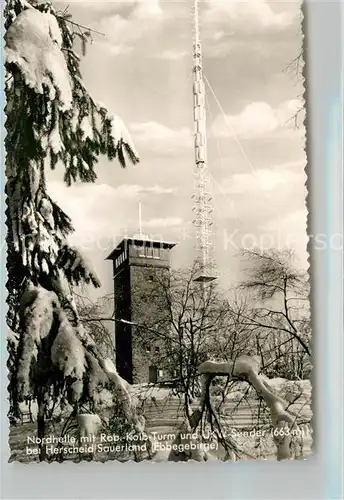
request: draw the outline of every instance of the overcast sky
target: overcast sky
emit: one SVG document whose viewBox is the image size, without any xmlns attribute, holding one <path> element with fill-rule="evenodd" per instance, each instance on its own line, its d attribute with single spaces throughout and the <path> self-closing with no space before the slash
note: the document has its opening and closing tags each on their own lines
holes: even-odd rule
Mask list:
<svg viewBox="0 0 344 500">
<path fill-rule="evenodd" d="M 123 169 L 116 163 L 101 158 L 98 167 L 98 179 L 95 184 L 64 186 L 61 172 L 51 172 L 49 186 L 51 195 L 71 217 L 76 231 L 72 238 L 90 260 L 103 285 L 100 294 L 112 292 L 111 262 L 103 261 L 126 230 L 129 234 L 138 232 L 138 202 L 142 202 L 143 231 L 148 234 L 179 242 L 172 255 L 172 264 L 178 268 L 193 259 L 192 205 L 194 160 L 192 130 L 192 26 L 191 1 L 142 0 L 119 2 L 71 2 L 67 3 L 75 21 L 104 33 L 105 37 L 96 35 L 82 63 L 84 80 L 93 97 L 121 116 L 130 130 L 141 158 L 141 164 Z M 295 74 L 284 70 L 298 54 L 302 43 L 300 3 L 295 1 L 233 0 L 213 0 L 201 3 L 201 27 L 204 57 L 204 73 L 211 86 L 207 88 L 208 159 L 214 187 L 215 256 L 222 286 L 232 286 L 241 278 L 242 263 L 236 255 L 239 247 L 257 245 L 294 248 L 301 264 L 306 267 L 306 234 L 304 129 L 294 127 L 293 114 L 300 105 L 299 99 L 304 89 Z"/>
</svg>

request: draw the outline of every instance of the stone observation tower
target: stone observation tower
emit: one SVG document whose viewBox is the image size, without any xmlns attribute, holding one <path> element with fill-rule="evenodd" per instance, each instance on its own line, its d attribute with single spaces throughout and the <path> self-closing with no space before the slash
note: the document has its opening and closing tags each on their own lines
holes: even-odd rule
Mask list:
<svg viewBox="0 0 344 500">
<path fill-rule="evenodd" d="M 141 235 L 137 238 L 124 238 L 116 247 L 106 259 L 113 261 L 113 274 L 114 286 L 115 318 L 123 321 L 116 321 L 115 326 L 116 360 L 116 365 L 119 375 L 130 383 L 139 383 L 156 382 L 170 376 L 162 367 L 157 366 L 155 360 L 159 358 L 159 340 L 152 341 L 148 347 L 144 345 L 142 337 L 147 335 L 147 330 L 138 327 L 131 323 L 143 324 L 146 316 L 149 320 L 153 319 L 158 323 L 160 317 L 168 312 L 161 305 L 153 301 L 147 301 L 150 295 L 155 296 L 153 288 L 159 286 L 153 276 L 158 277 L 170 271 L 170 251 L 177 244 L 169 242 L 157 241 L 146 239 Z M 147 300 L 142 302 L 142 292 Z"/>
</svg>

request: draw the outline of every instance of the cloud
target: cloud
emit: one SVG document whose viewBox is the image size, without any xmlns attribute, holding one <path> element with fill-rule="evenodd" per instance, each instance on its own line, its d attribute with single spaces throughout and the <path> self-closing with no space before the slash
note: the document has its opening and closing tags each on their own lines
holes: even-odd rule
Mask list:
<svg viewBox="0 0 344 500">
<path fill-rule="evenodd" d="M 284 217 L 280 218 L 275 218 L 270 220 L 260 228 L 266 230 L 272 230 L 274 231 L 279 230 L 286 234 L 291 234 L 296 231 L 299 235 L 300 226 L 304 229 L 307 219 L 307 211 L 306 206 L 305 208 L 293 212 Z M 305 239 L 307 239 L 307 235 L 305 235 Z"/>
<path fill-rule="evenodd" d="M 106 35 L 106 41 L 96 40 L 95 44 L 100 45 L 104 48 L 107 48 L 109 52 L 117 55 L 120 54 L 124 54 L 129 52 L 133 49 L 135 45 L 149 30 L 148 24 L 140 21 L 135 21 L 123 17 L 116 13 L 115 15 L 102 19 L 97 26 L 98 30 Z"/>
<path fill-rule="evenodd" d="M 106 35 L 106 40 L 96 40 L 95 43 L 115 55 L 125 54 L 133 50 L 141 38 L 155 37 L 156 33 L 161 29 L 161 23 L 165 18 L 164 12 L 161 7 L 160 0 L 139 0 L 133 1 L 128 1 L 115 3 L 116 7 L 111 14 L 107 12 L 96 24 L 96 29 Z M 123 7 L 125 9 L 122 13 Z"/>
<path fill-rule="evenodd" d="M 123 211 L 121 207 L 124 203 L 123 199 L 125 195 L 133 196 L 135 189 L 131 190 L 121 188 L 120 190 L 116 190 L 105 184 L 97 185 L 75 185 L 68 187 L 63 182 L 50 182 L 48 185 L 48 191 L 50 195 L 69 216 L 72 220 L 72 224 L 76 231 L 67 238 L 71 244 L 75 244 L 83 251 L 89 247 L 96 247 L 99 239 L 105 235 L 118 234 L 120 229 L 120 218 Z M 122 200 L 120 203 L 116 195 Z"/>
<path fill-rule="evenodd" d="M 283 217 L 276 217 L 268 221 L 259 228 L 261 232 L 275 235 L 275 240 L 277 241 L 280 248 L 284 247 L 291 248 L 294 250 L 301 266 L 303 267 L 307 267 L 307 261 L 308 257 L 307 248 L 309 238 L 307 234 L 307 209 L 305 208 L 294 211 Z"/>
<path fill-rule="evenodd" d="M 176 192 L 176 188 L 167 188 L 160 186 L 157 185 L 149 187 L 145 188 L 142 188 L 141 191 L 143 193 L 153 193 L 158 195 L 163 194 L 172 194 Z"/>
<path fill-rule="evenodd" d="M 278 131 L 289 132 L 296 133 L 295 129 L 293 117 L 302 107 L 302 102 L 296 98 L 291 100 L 285 101 L 275 108 L 266 102 L 253 102 L 245 106 L 241 112 L 235 115 L 218 115 L 211 126 L 214 134 L 219 137 L 242 136 L 240 137 L 249 138 L 263 136 Z"/>
<path fill-rule="evenodd" d="M 288 164 L 280 165 L 270 169 L 263 169 L 252 173 L 232 175 L 222 182 L 222 196 L 215 192 L 215 216 L 219 218 L 220 226 L 224 230 L 219 232 L 217 244 L 221 251 L 221 245 L 227 251 L 236 251 L 240 248 L 251 248 L 257 246 L 267 249 L 275 248 L 280 249 L 288 247 L 294 249 L 301 267 L 307 267 L 306 246 L 307 242 L 306 227 L 305 190 L 304 183 L 306 178 L 300 161 L 298 170 L 295 162 Z"/>
<path fill-rule="evenodd" d="M 202 15 L 202 37 L 205 41 L 204 50 L 208 58 L 222 58 L 229 55 L 233 58 L 242 57 L 246 62 L 252 57 L 259 57 L 259 61 L 269 60 L 275 53 L 281 62 L 281 53 L 286 51 L 286 46 L 292 46 L 298 39 L 301 44 L 300 32 L 301 20 L 301 2 L 297 0 L 288 2 L 265 0 L 209 0 L 201 11 Z"/>
<path fill-rule="evenodd" d="M 75 7 L 79 10 L 86 10 L 92 13 L 92 14 L 101 15 L 118 12 L 118 8 L 119 4 L 112 1 L 104 1 L 104 0 L 97 2 L 92 1 L 86 2 L 82 2 L 79 0 L 72 0 L 66 1 L 54 0 L 54 6 L 60 10 L 64 10 L 68 7 L 68 11 L 73 11 Z"/>
<path fill-rule="evenodd" d="M 266 168 L 256 169 L 250 172 L 242 173 L 236 173 L 221 182 L 221 191 L 228 194 L 249 195 L 256 193 L 261 194 L 264 192 L 270 192 L 278 195 L 282 194 L 286 191 L 293 190 L 294 188 L 303 187 L 306 180 L 306 176 L 304 169 L 306 162 L 299 161 L 292 162 L 271 168 Z"/>
<path fill-rule="evenodd" d="M 235 29 L 240 30 L 242 29 L 249 32 L 253 30 L 266 30 L 267 28 L 282 29 L 290 25 L 295 17 L 294 13 L 289 11 L 277 12 L 273 9 L 270 3 L 264 0 L 213 0 L 205 5 L 209 6 L 204 12 L 203 18 L 205 23 L 218 24 L 224 24 L 230 22 L 235 22 Z"/>
<path fill-rule="evenodd" d="M 223 188 L 224 192 L 232 194 L 249 194 L 253 192 L 274 191 L 284 187 L 285 186 L 297 186 L 301 181 L 299 172 L 289 171 L 290 170 L 268 169 L 261 169 L 248 173 L 235 174 L 223 184 Z"/>
<path fill-rule="evenodd" d="M 103 200 L 104 205 L 105 203 L 120 200 L 132 200 L 137 198 L 143 194 L 154 194 L 158 195 L 163 194 L 171 194 L 175 192 L 175 188 L 159 186 L 160 185 L 144 186 L 133 184 L 123 184 L 117 187 L 113 187 L 107 184 L 76 184 L 68 187 L 62 182 L 53 181 L 49 183 L 49 190 L 50 196 L 58 201 L 66 198 L 65 195 L 68 194 L 67 198 L 72 205 L 77 205 L 80 199 L 85 200 L 89 200 L 98 201 Z"/>
<path fill-rule="evenodd" d="M 134 123 L 130 125 L 130 129 L 137 144 L 141 143 L 145 148 L 156 151 L 161 151 L 167 153 L 172 153 L 181 149 L 192 147 L 192 135 L 191 130 L 185 127 L 176 130 L 151 120 L 150 122 Z"/>
<path fill-rule="evenodd" d="M 221 30 L 219 31 L 217 31 L 213 34 L 212 39 L 216 41 L 219 41 L 223 39 L 226 35 L 225 31 Z"/>
<path fill-rule="evenodd" d="M 154 58 L 163 60 L 167 60 L 174 61 L 179 60 L 185 57 L 188 53 L 184 50 L 170 49 L 171 50 L 166 50 L 161 53 L 154 56 Z"/>
<path fill-rule="evenodd" d="M 160 0 L 137 0 L 133 2 L 134 8 L 132 16 L 133 18 L 141 21 L 148 20 L 161 20 L 163 17 L 163 11 L 161 7 Z"/>
<path fill-rule="evenodd" d="M 269 221 L 274 219 L 287 217 L 292 212 L 303 209 L 306 191 L 305 185 L 306 177 L 304 170 L 305 158 L 302 160 L 281 164 L 268 168 L 257 169 L 249 172 L 235 173 L 221 180 L 218 184 L 218 188 L 214 193 L 214 206 L 218 219 L 225 221 L 226 227 L 243 227 L 245 231 L 255 233 Z"/>
<path fill-rule="evenodd" d="M 91 249 L 108 250 L 115 245 L 117 240 L 122 237 L 126 228 L 138 228 L 138 200 L 144 201 L 147 208 L 151 211 L 160 198 L 155 197 L 162 195 L 168 195 L 174 193 L 176 189 L 157 185 L 143 186 L 132 184 L 124 184 L 117 187 L 113 187 L 107 184 L 86 184 L 67 186 L 62 182 L 53 181 L 48 183 L 48 193 L 71 218 L 75 232 L 69 236 L 70 242 L 87 251 Z M 175 217 L 162 217 L 160 218 L 152 218 L 143 223 L 144 228 L 167 228 L 182 224 L 182 219 Z"/>
<path fill-rule="evenodd" d="M 120 43 L 114 44 L 107 41 L 105 42 L 101 40 L 96 40 L 94 44 L 100 52 L 105 51 L 109 54 L 115 56 L 121 56 L 129 53 L 133 50 L 133 46 L 124 44 L 125 43 Z"/>
<path fill-rule="evenodd" d="M 107 13 L 109 12 L 116 13 L 120 11 L 129 11 L 133 17 L 140 19 L 155 18 L 162 16 L 162 9 L 160 4 L 160 0 L 120 0 L 115 2 L 112 0 L 107 0 L 83 2 L 79 0 L 69 0 L 68 2 L 64 1 L 54 1 L 58 5 L 75 5 L 86 10 L 94 12 Z"/>
<path fill-rule="evenodd" d="M 152 218 L 146 221 L 143 221 L 143 224 L 142 224 L 144 228 L 163 228 L 181 226 L 184 222 L 182 218 L 176 217 L 168 217 L 164 218 Z"/>
</svg>

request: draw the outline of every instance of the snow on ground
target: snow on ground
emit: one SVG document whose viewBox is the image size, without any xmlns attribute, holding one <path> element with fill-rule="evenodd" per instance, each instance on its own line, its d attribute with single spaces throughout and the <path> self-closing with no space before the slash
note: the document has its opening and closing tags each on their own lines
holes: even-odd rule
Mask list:
<svg viewBox="0 0 344 500">
<path fill-rule="evenodd" d="M 311 393 L 312 389 L 310 380 L 297 380 L 293 381 L 281 378 L 269 379 L 266 377 L 262 376 L 276 394 L 288 401 L 292 396 L 301 395 L 305 398 L 311 398 Z M 157 401 L 161 401 L 167 399 L 179 399 L 179 396 L 174 393 L 170 388 L 166 388 L 155 386 L 154 384 L 142 383 L 129 386 L 132 396 L 139 401 L 155 399 Z M 241 398 L 246 389 L 249 387 L 248 384 L 239 382 L 237 386 L 226 395 L 226 400 L 230 401 L 231 400 L 235 401 Z M 110 394 L 105 394 L 109 391 L 104 391 L 105 405 L 106 401 L 110 404 L 112 398 Z M 32 413 L 36 415 L 37 411 L 37 407 L 36 403 L 32 403 L 31 408 Z M 21 403 L 20 406 L 21 411 L 26 412 L 28 411 L 28 405 Z M 249 398 L 257 398 L 255 391 L 250 391 Z"/>
<path fill-rule="evenodd" d="M 171 389 L 169 388 L 158 387 L 153 384 L 149 384 L 145 383 L 146 384 L 136 384 L 131 387 L 131 394 L 140 400 L 145 399 L 151 399 L 153 398 L 158 401 L 163 400 L 167 398 L 174 398 L 178 399 L 178 396 L 174 395 Z"/>
<path fill-rule="evenodd" d="M 269 379 L 263 375 L 260 376 L 262 377 L 276 394 L 287 399 L 292 396 L 301 395 L 310 398 L 312 389 L 310 380 L 289 380 L 282 378 Z M 171 389 L 167 388 L 158 387 L 153 384 L 136 384 L 131 387 L 131 393 L 135 396 L 141 399 L 143 398 L 148 399 L 154 398 L 158 401 L 168 398 L 179 398 Z M 228 392 L 226 398 L 234 400 L 243 395 L 243 393 L 250 387 L 246 382 L 238 382 L 233 387 L 233 389 Z M 248 396 L 254 399 L 258 397 L 253 389 Z M 217 390 L 213 392 L 216 394 Z"/>
<path fill-rule="evenodd" d="M 247 399 L 242 398 L 248 386 L 246 383 L 240 383 L 228 396 L 219 409 L 221 426 L 226 435 L 231 435 L 237 446 L 244 454 L 242 459 L 276 459 L 276 448 L 273 440 L 270 415 L 268 411 L 256 413 L 260 403 L 256 398 L 255 391 L 251 391 Z M 170 388 L 160 388 L 150 384 L 138 384 L 130 386 L 133 397 L 139 403 L 144 403 L 143 408 L 146 420 L 147 432 L 156 432 L 162 434 L 169 434 L 177 431 L 183 419 L 183 402 Z M 288 411 L 295 415 L 299 424 L 298 431 L 302 434 L 294 436 L 295 444 L 295 458 L 305 458 L 311 455 L 312 437 L 312 431 L 309 422 L 311 418 L 310 405 L 311 384 L 309 380 L 297 381 L 291 381 L 280 378 L 266 380 L 272 389 L 289 403 Z M 23 435 L 25 425 L 12 428 L 10 442 L 14 457 L 24 462 L 28 457 L 22 457 Z M 225 453 L 221 446 L 217 450 L 211 453 L 210 460 L 224 460 Z M 161 451 L 154 457 L 152 461 L 167 461 L 168 451 Z M 214 407 L 220 402 L 221 396 L 213 396 Z M 31 410 L 34 416 L 37 412 L 37 405 L 32 404 Z M 291 400 L 301 394 L 297 402 L 291 405 Z M 26 405 L 21 404 L 22 412 L 28 409 Z M 193 404 L 199 404 L 196 399 Z M 102 460 L 107 458 L 101 456 Z M 263 435 L 258 434 L 263 431 Z"/>
</svg>

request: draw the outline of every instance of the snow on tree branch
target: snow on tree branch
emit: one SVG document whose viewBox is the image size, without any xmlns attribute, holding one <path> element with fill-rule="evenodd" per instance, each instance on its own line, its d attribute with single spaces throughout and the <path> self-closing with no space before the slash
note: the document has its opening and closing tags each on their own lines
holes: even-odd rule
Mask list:
<svg viewBox="0 0 344 500">
<path fill-rule="evenodd" d="M 5 35 L 5 64 L 15 66 L 20 72 L 26 84 L 39 94 L 44 94 L 44 87 L 48 88 L 48 93 L 50 101 L 57 100 L 60 111 L 66 111 L 72 107 L 72 94 L 71 81 L 65 59 L 61 50 L 62 36 L 56 19 L 52 14 L 39 12 L 35 9 L 29 9 L 21 12 L 8 29 Z"/>
<path fill-rule="evenodd" d="M 291 459 L 291 453 L 290 449 L 291 439 L 290 429 L 295 425 L 295 419 L 285 410 L 287 403 L 273 393 L 267 382 L 259 376 L 260 364 L 260 358 L 257 356 L 248 356 L 244 355 L 239 357 L 234 361 L 222 362 L 206 361 L 198 367 L 198 372 L 201 376 L 201 380 L 202 394 L 200 404 L 200 410 L 196 410 L 201 417 L 207 398 L 209 401 L 209 383 L 212 378 L 216 376 L 226 376 L 232 379 L 243 379 L 251 384 L 262 397 L 270 411 L 271 418 L 274 429 L 274 439 L 277 449 L 277 460 Z"/>
<path fill-rule="evenodd" d="M 60 160 L 65 166 L 65 180 L 68 185 L 78 180 L 85 182 L 93 182 L 96 178 L 94 167 L 100 154 L 106 155 L 110 160 L 117 159 L 124 168 L 127 164 L 127 157 L 131 163 L 136 164 L 139 159 L 129 132 L 120 118 L 114 114 L 109 113 L 105 106 L 95 103 L 83 84 L 80 68 L 80 58 L 73 49 L 75 34 L 68 25 L 68 19 L 56 14 L 52 6 L 46 3 L 41 8 L 40 3 L 29 8 L 19 0 L 12 0 L 7 7 L 7 20 L 12 19 L 5 35 L 5 64 L 7 71 L 15 77 L 8 93 L 20 91 L 21 81 L 36 93 L 42 95 L 40 121 L 35 123 L 38 117 L 35 113 L 35 119 L 31 120 L 34 137 L 41 149 L 41 154 L 49 158 L 53 169 Z"/>
<path fill-rule="evenodd" d="M 36 287 L 29 282 L 27 288 L 22 297 L 21 306 L 21 316 L 22 334 L 20 340 L 18 365 L 15 373 L 11 374 L 17 387 L 16 394 L 18 399 L 12 403 L 16 405 L 36 392 L 38 386 L 43 385 L 40 377 L 44 373 L 47 392 L 50 386 L 63 388 L 66 393 L 67 401 L 71 404 L 82 404 L 88 400 L 92 400 L 93 408 L 97 408 L 102 399 L 102 391 L 107 388 L 113 387 L 113 396 L 118 398 L 122 405 L 125 416 L 141 432 L 144 427 L 144 422 L 136 413 L 136 406 L 130 390 L 129 384 L 119 376 L 114 365 L 111 360 L 102 358 L 99 354 L 96 345 L 85 331 L 81 325 L 75 328 L 70 322 L 66 313 L 62 308 L 55 293 L 49 292 L 41 287 Z M 36 377 L 31 374 L 36 373 Z"/>
<path fill-rule="evenodd" d="M 99 287 L 99 280 L 88 266 L 79 252 L 68 247 L 65 238 L 73 229 L 68 217 L 47 194 L 45 169 L 48 162 L 53 169 L 59 163 L 65 167 L 64 179 L 69 186 L 74 181 L 92 182 L 97 178 L 95 167 L 100 155 L 106 155 L 110 160 L 117 159 L 123 167 L 127 165 L 127 157 L 133 165 L 139 161 L 130 134 L 120 118 L 108 111 L 104 105 L 95 103 L 85 87 L 80 70 L 80 58 L 73 49 L 74 35 L 63 16 L 57 15 L 50 2 L 9 0 L 5 8 L 6 27 L 5 42 L 5 62 L 7 70 L 13 78 L 6 88 L 6 148 L 7 152 L 6 166 L 8 206 L 7 213 L 9 260 L 17 263 L 21 260 L 22 265 L 16 268 L 16 277 L 8 281 L 13 291 L 26 276 L 40 280 L 43 274 L 45 283 L 50 275 L 56 280 L 60 263 L 73 284 L 83 281 Z"/>
<path fill-rule="evenodd" d="M 57 263 L 58 267 L 63 270 L 69 282 L 77 285 L 82 282 L 91 283 L 96 287 L 100 287 L 100 282 L 92 268 L 90 263 L 87 262 L 85 258 L 76 247 L 70 247 L 66 244 L 60 248 Z"/>
<path fill-rule="evenodd" d="M 22 297 L 21 304 L 21 323 L 23 334 L 20 339 L 18 367 L 17 374 L 18 392 L 20 400 L 30 395 L 30 372 L 33 362 L 37 362 L 38 351 L 41 345 L 41 341 L 48 336 L 52 326 L 53 320 L 53 311 L 57 304 L 57 299 L 56 295 L 41 288 L 37 288 L 30 284 Z"/>
<path fill-rule="evenodd" d="M 94 182 L 97 176 L 95 170 L 100 155 L 119 162 L 124 168 L 128 162 L 136 164 L 139 160 L 129 133 L 120 118 L 109 113 L 105 106 L 96 104 L 84 85 L 80 69 L 80 58 L 74 51 L 75 34 L 68 19 L 57 14 L 50 1 L 30 0 L 7 0 L 5 7 L 5 66 L 9 77 L 6 84 L 6 202 L 8 293 L 9 312 L 6 321 L 17 337 L 9 341 L 10 414 L 15 415 L 19 402 L 36 400 L 39 408 L 38 437 L 44 437 L 44 420 L 49 414 L 49 405 L 68 401 L 78 413 L 81 404 L 86 404 L 95 411 L 105 389 L 110 390 L 123 407 L 127 420 L 140 429 L 144 424 L 137 415 L 130 391 L 115 369 L 103 359 L 89 335 L 82 327 L 72 292 L 72 286 L 84 282 L 99 286 L 99 280 L 78 249 L 69 246 L 66 238 L 73 229 L 70 219 L 48 195 L 46 183 L 46 169 L 49 164 L 51 168 L 62 165 L 67 186 L 76 181 Z"/>
</svg>

